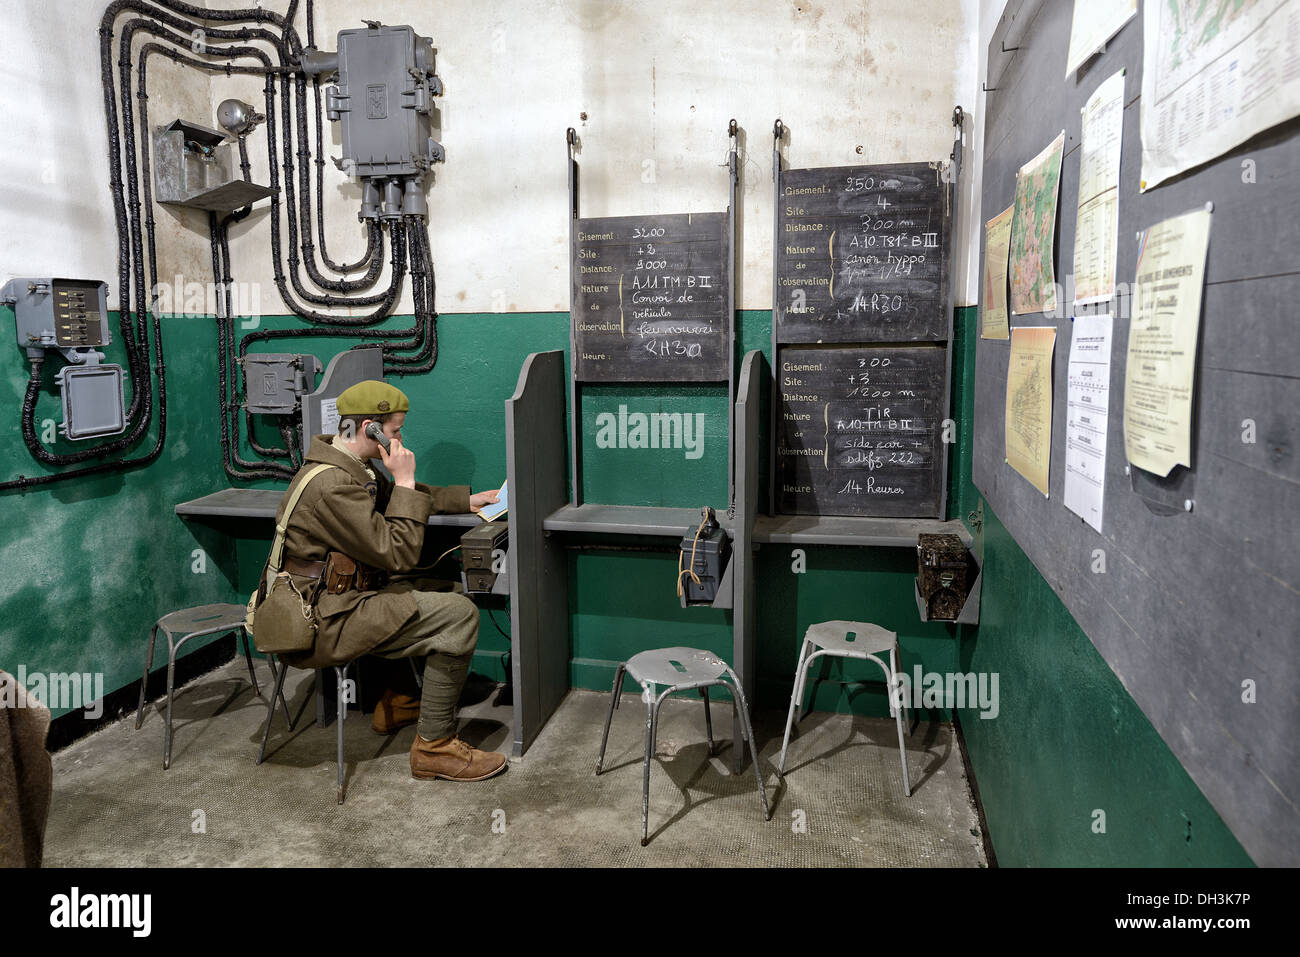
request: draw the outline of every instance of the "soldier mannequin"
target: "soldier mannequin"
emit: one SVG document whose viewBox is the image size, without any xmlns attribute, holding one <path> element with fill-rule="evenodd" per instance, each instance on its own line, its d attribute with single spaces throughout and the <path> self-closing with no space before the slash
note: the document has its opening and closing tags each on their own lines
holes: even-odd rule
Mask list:
<svg viewBox="0 0 1300 957">
<path fill-rule="evenodd" d="M 317 588 L 328 553 L 341 553 L 357 563 L 357 577 L 338 592 L 320 586 L 315 606 L 321 623 L 312 651 L 283 657 L 297 667 L 319 668 L 342 664 L 369 653 L 388 658 L 426 657 L 421 699 L 386 691 L 376 708 L 372 727 L 381 734 L 418 722 L 417 735 L 409 754 L 413 777 L 466 781 L 481 781 L 505 770 L 504 754 L 476 750 L 455 737 L 455 710 L 477 641 L 479 618 L 477 606 L 461 593 L 424 590 L 421 583 L 409 581 L 386 582 L 387 575 L 413 571 L 419 560 L 429 513 L 462 513 L 497 501 L 498 490 L 471 494 L 468 486 L 433 487 L 415 481 L 415 456 L 400 440 L 410 401 L 399 389 L 374 379 L 347 388 L 338 398 L 339 435 L 314 437 L 292 489 L 310 467 L 323 463 L 335 466 L 320 473 L 305 489 L 286 530 L 284 567 L 301 594 Z M 379 424 L 392 447 L 389 452 L 365 432 L 371 421 Z M 369 459 L 379 458 L 394 478 L 391 482 L 368 467 Z"/>
</svg>

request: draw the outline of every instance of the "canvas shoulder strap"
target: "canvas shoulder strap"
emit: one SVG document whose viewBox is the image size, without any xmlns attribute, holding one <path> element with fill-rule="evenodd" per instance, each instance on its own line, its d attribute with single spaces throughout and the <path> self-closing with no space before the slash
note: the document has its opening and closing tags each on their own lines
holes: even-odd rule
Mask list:
<svg viewBox="0 0 1300 957">
<path fill-rule="evenodd" d="M 325 463 L 314 466 L 293 489 L 286 504 L 281 521 L 277 524 L 273 543 L 268 564 L 272 572 L 277 572 L 282 568 L 283 552 L 286 531 L 291 515 L 305 488 L 316 476 L 327 469 L 337 467 L 329 464 Z"/>
</svg>

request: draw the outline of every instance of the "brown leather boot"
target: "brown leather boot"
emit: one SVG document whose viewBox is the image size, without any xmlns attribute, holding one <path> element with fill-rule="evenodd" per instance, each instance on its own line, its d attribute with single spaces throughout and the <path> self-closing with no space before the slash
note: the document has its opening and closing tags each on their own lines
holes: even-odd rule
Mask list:
<svg viewBox="0 0 1300 957">
<path fill-rule="evenodd" d="M 502 753 L 486 752 L 473 748 L 453 735 L 434 741 L 425 740 L 417 733 L 410 752 L 410 763 L 413 777 L 423 779 L 435 778 L 462 782 L 481 781 L 494 776 L 506 769 L 506 758 Z"/>
<path fill-rule="evenodd" d="M 375 708 L 372 720 L 372 730 L 378 734 L 387 735 L 416 722 L 419 718 L 420 706 L 420 699 L 407 695 L 394 692 L 390 689 L 385 691 Z"/>
</svg>

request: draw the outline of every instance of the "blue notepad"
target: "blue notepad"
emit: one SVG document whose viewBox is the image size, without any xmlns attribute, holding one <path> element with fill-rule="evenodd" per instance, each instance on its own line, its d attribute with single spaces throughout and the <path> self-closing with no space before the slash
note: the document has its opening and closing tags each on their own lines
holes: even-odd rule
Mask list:
<svg viewBox="0 0 1300 957">
<path fill-rule="evenodd" d="M 499 500 L 497 503 L 484 506 L 478 513 L 485 521 L 491 521 L 505 513 L 508 509 L 507 483 L 503 482 L 499 491 Z"/>
</svg>

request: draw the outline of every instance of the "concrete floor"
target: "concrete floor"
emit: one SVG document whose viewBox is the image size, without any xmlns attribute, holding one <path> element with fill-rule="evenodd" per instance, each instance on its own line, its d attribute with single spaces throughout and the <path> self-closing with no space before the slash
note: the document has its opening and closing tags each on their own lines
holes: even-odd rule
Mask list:
<svg viewBox="0 0 1300 957">
<path fill-rule="evenodd" d="M 153 703 L 139 732 L 130 717 L 54 755 L 55 784 L 45 846 L 45 866 L 867 866 L 987 866 L 977 820 L 953 728 L 946 724 L 920 723 L 906 742 L 913 794 L 904 798 L 894 721 L 820 713 L 809 714 L 792 738 L 784 785 L 776 776 L 785 713 L 756 714 L 760 761 L 774 815 L 764 823 L 752 768 L 733 778 L 730 766 L 730 707 L 714 705 L 718 755 L 708 758 L 702 702 L 684 695 L 667 700 L 661 711 L 658 752 L 651 770 L 649 847 L 639 846 L 644 709 L 637 695 L 626 694 L 613 720 L 604 774 L 593 775 L 609 696 L 585 691 L 572 691 L 525 756 L 494 780 L 471 784 L 414 780 L 408 772 L 413 726 L 385 738 L 371 732 L 369 716 L 351 712 L 345 724 L 346 804 L 336 805 L 335 728 L 314 725 L 311 706 L 292 734 L 278 711 L 264 765 L 254 764 L 266 705 L 251 692 L 244 663 L 237 659 L 181 689 L 174 706 L 175 739 L 170 771 L 162 770 L 163 715 Z M 460 735 L 477 746 L 509 753 L 511 709 L 498 703 L 500 687 L 474 680 L 462 701 Z M 310 673 L 294 670 L 285 687 L 294 714 L 312 692 Z M 267 694 L 271 683 L 263 663 L 258 674 Z"/>
</svg>

